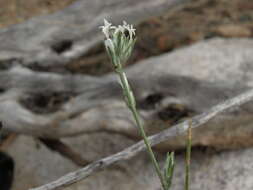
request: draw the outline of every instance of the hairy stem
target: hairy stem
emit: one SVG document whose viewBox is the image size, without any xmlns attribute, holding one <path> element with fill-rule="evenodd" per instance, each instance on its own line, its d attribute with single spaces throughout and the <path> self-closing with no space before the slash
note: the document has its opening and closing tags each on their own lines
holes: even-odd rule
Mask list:
<svg viewBox="0 0 253 190">
<path fill-rule="evenodd" d="M 125 76 L 125 74 L 121 68 L 117 70 L 116 71 L 120 78 L 121 83 L 128 106 L 132 113 L 138 128 L 141 135 L 143 139 L 147 149 L 147 151 L 158 176 L 162 185 L 163 189 L 166 190 L 166 184 L 160 168 L 158 163 L 152 150 L 151 146 L 149 142 L 143 126 L 138 112 L 136 108 L 135 101 L 135 99 L 132 92 L 127 79 Z"/>
</svg>

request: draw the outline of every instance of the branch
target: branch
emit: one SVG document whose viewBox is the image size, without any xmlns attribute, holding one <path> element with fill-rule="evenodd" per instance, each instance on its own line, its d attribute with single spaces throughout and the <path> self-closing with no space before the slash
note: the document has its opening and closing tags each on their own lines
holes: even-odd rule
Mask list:
<svg viewBox="0 0 253 190">
<path fill-rule="evenodd" d="M 213 107 L 207 111 L 188 120 L 186 120 L 174 126 L 159 133 L 149 137 L 149 140 L 152 146 L 156 145 L 164 141 L 183 133 L 187 130 L 189 126 L 189 122 L 192 122 L 190 127 L 194 128 L 198 127 L 202 125 L 220 113 L 225 111 L 232 107 L 239 106 L 249 101 L 253 98 L 253 89 L 247 92 L 226 101 Z M 52 190 L 69 185 L 86 178 L 92 174 L 112 164 L 122 160 L 126 160 L 131 158 L 139 152 L 144 150 L 145 148 L 143 141 L 141 141 L 133 145 L 120 152 L 110 156 L 97 161 L 83 168 L 76 171 L 70 173 L 52 182 L 47 184 L 40 187 L 29 189 L 32 190 Z"/>
</svg>

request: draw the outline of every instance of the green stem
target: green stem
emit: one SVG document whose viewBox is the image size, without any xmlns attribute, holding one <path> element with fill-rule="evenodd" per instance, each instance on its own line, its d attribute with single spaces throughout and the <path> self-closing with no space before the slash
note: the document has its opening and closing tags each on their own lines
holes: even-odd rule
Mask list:
<svg viewBox="0 0 253 190">
<path fill-rule="evenodd" d="M 190 175 L 190 166 L 191 150 L 191 135 L 192 137 L 191 130 L 191 120 L 189 126 L 189 127 L 187 131 L 187 142 L 186 155 L 186 159 L 185 174 L 185 190 L 189 190 L 189 186 L 190 180 L 189 181 Z"/>
<path fill-rule="evenodd" d="M 161 170 L 155 157 L 150 144 L 147 138 L 146 134 L 142 125 L 139 119 L 139 115 L 135 107 L 132 111 L 134 117 L 137 125 L 139 128 L 141 135 L 142 136 L 147 149 L 147 151 L 154 166 L 157 174 L 159 178 L 164 190 L 166 190 L 166 186 L 163 176 L 161 172 Z"/>
<path fill-rule="evenodd" d="M 124 73 L 121 68 L 120 69 L 115 71 L 118 73 L 122 86 L 123 89 L 128 102 L 127 103 L 132 113 L 135 120 L 140 133 L 143 139 L 147 149 L 147 151 L 151 160 L 153 165 L 154 165 L 156 172 L 159 178 L 161 183 L 164 190 L 166 190 L 166 183 L 162 174 L 161 170 L 153 152 L 150 144 L 148 140 L 147 136 L 145 132 L 142 124 L 140 118 L 139 114 L 134 103 L 133 105 L 131 102 L 135 102 L 134 98 L 131 94 L 132 92 L 129 85 Z"/>
</svg>

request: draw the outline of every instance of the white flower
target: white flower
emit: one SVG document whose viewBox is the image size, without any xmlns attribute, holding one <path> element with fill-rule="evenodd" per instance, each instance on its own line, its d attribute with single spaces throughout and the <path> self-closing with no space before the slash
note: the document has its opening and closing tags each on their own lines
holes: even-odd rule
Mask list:
<svg viewBox="0 0 253 190">
<path fill-rule="evenodd" d="M 117 26 L 119 27 L 115 27 L 115 29 L 114 33 L 117 34 L 115 33 L 122 32 L 120 33 L 124 34 L 125 28 L 123 26 L 119 25 Z"/>
<path fill-rule="evenodd" d="M 135 35 L 135 30 L 137 30 L 133 28 L 133 25 L 128 25 L 126 21 L 123 21 L 123 25 L 119 25 L 116 27 L 117 26 L 112 26 L 112 24 L 105 19 L 104 20 L 104 26 L 100 26 L 99 28 L 101 28 L 103 32 L 107 39 L 110 39 L 110 36 L 112 36 L 112 34 L 117 34 L 119 32 L 123 34 L 124 36 L 125 34 L 123 33 L 127 30 L 131 41 Z"/>
<path fill-rule="evenodd" d="M 133 28 L 133 25 L 126 24 L 128 23 L 125 21 L 123 21 L 123 26 L 128 32 L 131 40 L 132 39 L 133 39 L 134 34 L 135 36 L 135 30 L 137 30 Z"/>
<path fill-rule="evenodd" d="M 135 41 L 134 36 L 135 38 L 135 30 L 132 25 L 127 24 L 124 20 L 122 25 L 114 26 L 105 19 L 104 20 L 104 26 L 100 26 L 101 29 L 102 27 L 102 32 L 105 34 L 106 38 L 104 41 L 104 44 L 108 53 L 111 58 L 113 64 L 117 66 L 120 62 L 125 63 L 131 54 Z M 127 33 L 124 32 L 127 31 Z"/>
<path fill-rule="evenodd" d="M 104 20 L 104 26 L 101 26 L 98 28 L 102 28 L 102 31 L 105 35 L 108 40 L 110 36 L 110 29 L 114 28 L 111 26 L 113 24 L 109 23 L 105 18 Z"/>
<path fill-rule="evenodd" d="M 123 22 L 123 26 L 128 26 L 127 22 L 124 20 Z"/>
<path fill-rule="evenodd" d="M 133 25 L 130 25 L 130 30 L 135 36 L 135 30 L 137 30 L 133 28 Z"/>
<path fill-rule="evenodd" d="M 128 29 L 130 37 L 131 40 L 134 35 L 135 37 L 135 30 L 137 30 L 133 28 L 133 25 L 130 25 L 130 27 Z"/>
</svg>

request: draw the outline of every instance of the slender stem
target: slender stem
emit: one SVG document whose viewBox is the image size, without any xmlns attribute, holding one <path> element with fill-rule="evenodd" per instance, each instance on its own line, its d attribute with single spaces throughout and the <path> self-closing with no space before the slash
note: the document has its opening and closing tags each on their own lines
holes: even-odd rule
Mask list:
<svg viewBox="0 0 253 190">
<path fill-rule="evenodd" d="M 165 190 L 166 188 L 166 186 L 165 181 L 161 172 L 161 170 L 156 159 L 151 147 L 151 146 L 147 138 L 146 134 L 142 125 L 139 119 L 139 115 L 136 109 L 134 108 L 132 111 L 134 117 L 136 121 L 136 123 L 139 128 L 141 135 L 142 136 L 147 149 L 147 151 L 154 166 L 157 174 L 164 189 Z"/>
<path fill-rule="evenodd" d="M 156 172 L 159 178 L 161 183 L 164 190 L 166 190 L 166 183 L 161 171 L 161 170 L 153 152 L 151 146 L 149 142 L 143 126 L 138 112 L 134 103 L 133 105 L 131 102 L 135 101 L 134 96 L 131 95 L 132 92 L 129 85 L 124 73 L 121 68 L 120 70 L 116 71 L 118 74 L 119 75 L 122 86 L 123 89 L 128 102 L 129 109 L 130 109 L 136 122 L 137 126 L 142 137 L 146 146 L 147 150 L 148 153 L 153 165 L 154 165 Z"/>
<path fill-rule="evenodd" d="M 189 186 L 190 180 L 189 181 L 190 175 L 190 167 L 191 151 L 191 142 L 192 144 L 191 140 L 192 136 L 191 132 L 192 133 L 191 129 L 192 121 L 190 121 L 188 130 L 187 131 L 187 143 L 186 147 L 187 145 L 186 152 L 186 159 L 185 174 L 185 190 L 189 190 Z"/>
</svg>

